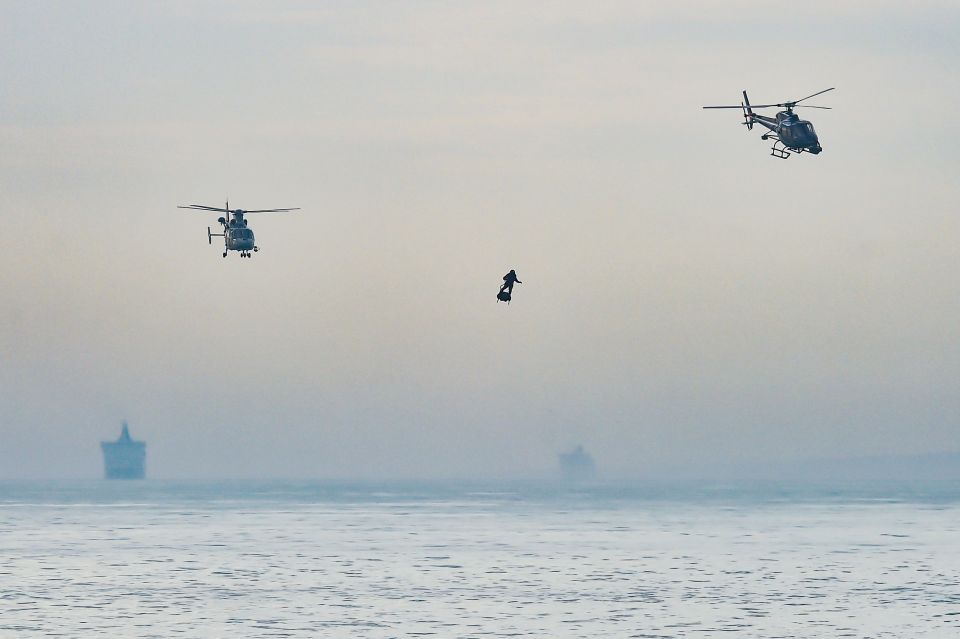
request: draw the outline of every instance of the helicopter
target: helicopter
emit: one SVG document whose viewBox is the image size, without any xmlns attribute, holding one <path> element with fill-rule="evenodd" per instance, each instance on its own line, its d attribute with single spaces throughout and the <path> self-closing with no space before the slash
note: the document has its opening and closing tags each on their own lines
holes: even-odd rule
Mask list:
<svg viewBox="0 0 960 639">
<path fill-rule="evenodd" d="M 177 207 L 183 209 L 222 212 L 227 213 L 227 216 L 218 218 L 218 222 L 223 226 L 223 233 L 213 234 L 211 229 L 208 225 L 208 243 L 212 245 L 212 236 L 224 237 L 225 247 L 222 255 L 225 259 L 229 251 L 239 251 L 241 257 L 251 257 L 253 252 L 258 252 L 260 248 L 255 245 L 255 240 L 253 230 L 249 228 L 245 215 L 249 213 L 284 212 L 299 210 L 299 208 L 289 208 L 254 210 L 230 209 L 228 199 L 224 208 L 220 208 L 194 204 Z"/>
<path fill-rule="evenodd" d="M 791 151 L 798 154 L 806 152 L 816 155 L 823 151 L 811 122 L 799 119 L 792 109 L 800 107 L 824 109 L 830 109 L 831 107 L 808 105 L 799 105 L 800 102 L 835 89 L 832 87 L 797 100 L 773 104 L 751 105 L 747 96 L 747 92 L 743 90 L 743 102 L 738 106 L 704 106 L 703 109 L 741 109 L 745 120 L 742 124 L 746 125 L 748 130 L 752 130 L 754 124 L 758 123 L 770 130 L 760 137 L 764 140 L 771 139 L 775 141 L 771 151 L 772 156 L 782 159 L 790 158 Z M 771 117 L 754 114 L 753 109 L 773 108 L 771 107 L 782 107 L 786 109 L 777 113 L 775 117 Z"/>
</svg>

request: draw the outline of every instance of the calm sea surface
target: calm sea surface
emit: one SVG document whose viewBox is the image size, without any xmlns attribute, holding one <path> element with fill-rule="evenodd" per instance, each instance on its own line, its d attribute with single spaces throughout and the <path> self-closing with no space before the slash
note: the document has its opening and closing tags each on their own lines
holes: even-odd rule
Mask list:
<svg viewBox="0 0 960 639">
<path fill-rule="evenodd" d="M 304 482 L 98 482 L 0 482 L 0 637 L 502 637 L 897 637 L 960 637 L 960 487 L 959 483 L 810 485 L 742 484 L 720 485 L 648 484 L 571 487 L 543 484 L 363 484 Z"/>
</svg>

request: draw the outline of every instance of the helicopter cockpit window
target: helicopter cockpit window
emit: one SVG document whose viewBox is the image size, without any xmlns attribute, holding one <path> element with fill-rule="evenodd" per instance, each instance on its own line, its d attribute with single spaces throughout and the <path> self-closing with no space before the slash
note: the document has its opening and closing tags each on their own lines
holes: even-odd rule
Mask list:
<svg viewBox="0 0 960 639">
<path fill-rule="evenodd" d="M 232 232 L 232 236 L 237 239 L 250 239 L 252 236 L 252 231 L 248 229 L 238 229 Z"/>
</svg>

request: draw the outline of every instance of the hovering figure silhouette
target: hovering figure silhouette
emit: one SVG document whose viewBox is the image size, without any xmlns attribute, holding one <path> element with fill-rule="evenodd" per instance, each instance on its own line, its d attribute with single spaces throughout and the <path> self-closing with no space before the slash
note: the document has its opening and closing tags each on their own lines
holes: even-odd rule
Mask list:
<svg viewBox="0 0 960 639">
<path fill-rule="evenodd" d="M 509 304 L 512 298 L 512 291 L 515 283 L 522 283 L 518 278 L 514 270 L 512 268 L 503 278 L 504 282 L 497 296 L 498 301 L 505 301 Z"/>
</svg>

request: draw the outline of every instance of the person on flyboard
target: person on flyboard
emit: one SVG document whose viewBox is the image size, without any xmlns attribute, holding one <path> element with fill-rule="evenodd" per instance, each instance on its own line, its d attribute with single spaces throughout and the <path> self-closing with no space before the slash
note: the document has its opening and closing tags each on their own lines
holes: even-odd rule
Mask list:
<svg viewBox="0 0 960 639">
<path fill-rule="evenodd" d="M 504 282 L 497 296 L 498 301 L 505 301 L 509 304 L 512 294 L 513 287 L 515 283 L 522 283 L 518 278 L 514 270 L 512 268 L 503 278 Z"/>
</svg>

